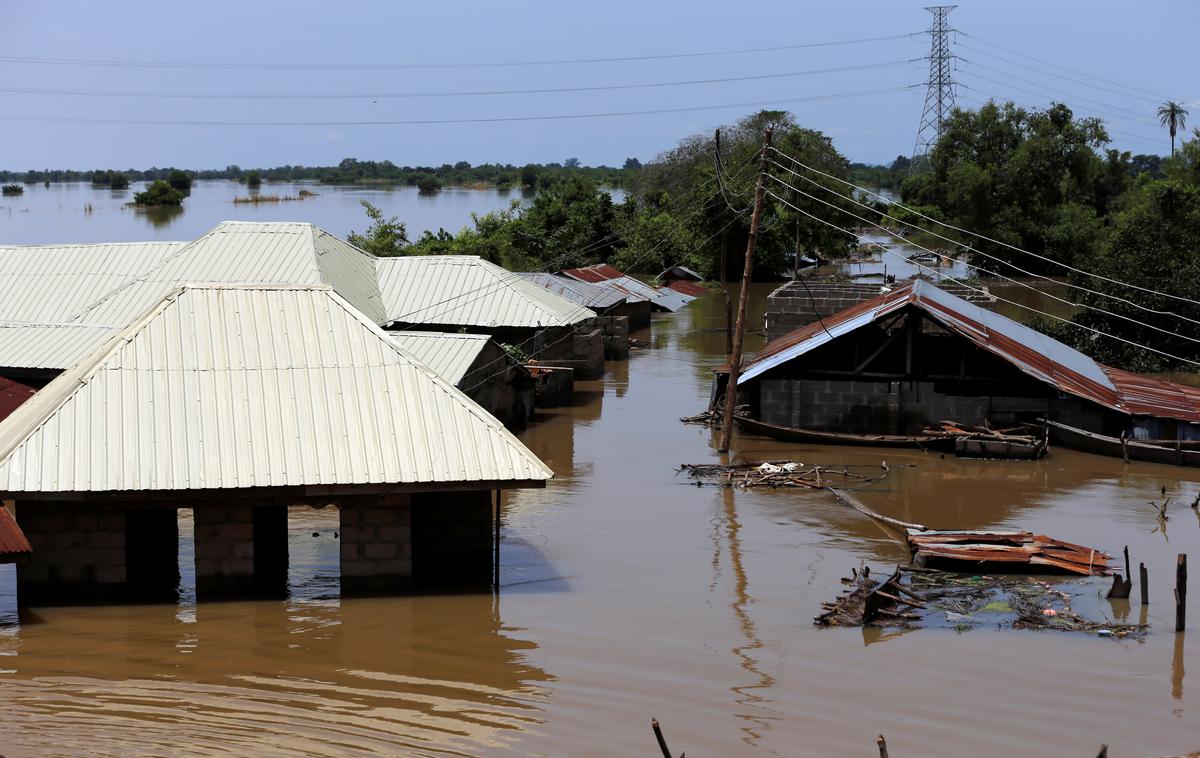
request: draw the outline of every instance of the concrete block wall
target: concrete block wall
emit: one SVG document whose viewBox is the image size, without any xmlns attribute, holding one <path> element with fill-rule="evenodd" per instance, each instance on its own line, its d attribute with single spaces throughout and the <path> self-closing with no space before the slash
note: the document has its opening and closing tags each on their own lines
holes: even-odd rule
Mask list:
<svg viewBox="0 0 1200 758">
<path fill-rule="evenodd" d="M 247 596 L 254 593 L 254 505 L 250 502 L 229 502 L 225 503 L 196 503 L 193 508 L 194 518 L 195 567 L 197 598 Z"/>
<path fill-rule="evenodd" d="M 1091 404 L 1073 397 L 1012 397 L 989 395 L 971 396 L 938 392 L 933 382 L 902 382 L 807 379 L 776 379 L 760 381 L 759 402 L 760 418 L 769 423 L 805 428 L 854 433 L 913 434 L 944 419 L 973 424 L 1001 422 L 1043 414 L 1086 429 L 1100 430 L 1104 413 Z"/>
<path fill-rule="evenodd" d="M 604 358 L 608 360 L 627 360 L 629 356 L 629 338 L 630 326 L 628 316 L 609 315 L 596 318 L 597 326 L 602 330 Z"/>
<path fill-rule="evenodd" d="M 341 553 L 341 591 L 343 595 L 381 593 L 407 590 L 412 586 L 413 566 L 413 545 L 411 500 L 407 494 L 377 498 L 347 499 L 339 502 Z"/>
<path fill-rule="evenodd" d="M 119 508 L 92 504 L 43 501 L 28 501 L 16 503 L 16 519 L 34 551 L 18 567 L 18 602 L 22 605 L 58 602 L 76 602 L 120 599 L 126 581 L 125 516 Z"/>
<path fill-rule="evenodd" d="M 769 294 L 765 317 L 766 337 L 770 341 L 823 318 L 830 316 L 880 294 L 881 284 L 829 282 L 816 281 L 803 283 L 789 281 Z M 996 303 L 995 298 L 958 284 L 943 283 L 936 286 L 946 291 L 983 307 L 990 308 Z"/>
</svg>

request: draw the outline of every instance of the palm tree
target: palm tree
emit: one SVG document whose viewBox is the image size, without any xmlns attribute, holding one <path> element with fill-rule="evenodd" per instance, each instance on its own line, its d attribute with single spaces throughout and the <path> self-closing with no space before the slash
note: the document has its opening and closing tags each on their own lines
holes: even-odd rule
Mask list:
<svg viewBox="0 0 1200 758">
<path fill-rule="evenodd" d="M 1177 131 L 1185 129 L 1188 111 L 1179 104 L 1173 101 L 1168 101 L 1156 110 L 1161 125 L 1169 129 L 1171 140 L 1171 154 L 1173 157 L 1175 150 L 1175 139 Z"/>
</svg>

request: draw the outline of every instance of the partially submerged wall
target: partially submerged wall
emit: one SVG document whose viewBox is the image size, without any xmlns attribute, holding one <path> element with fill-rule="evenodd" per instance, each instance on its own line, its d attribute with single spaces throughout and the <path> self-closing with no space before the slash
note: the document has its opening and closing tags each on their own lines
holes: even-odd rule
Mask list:
<svg viewBox="0 0 1200 758">
<path fill-rule="evenodd" d="M 1104 413 L 1099 407 L 1076 398 L 1049 394 L 1038 397 L 1015 397 L 992 394 L 966 394 L 946 388 L 933 381 L 888 381 L 784 378 L 762 380 L 759 384 L 759 418 L 768 423 L 787 426 L 849 433 L 914 434 L 943 420 L 972 424 L 1030 421 L 1037 417 L 1049 417 L 1081 428 L 1099 430 L 1103 427 Z"/>
</svg>

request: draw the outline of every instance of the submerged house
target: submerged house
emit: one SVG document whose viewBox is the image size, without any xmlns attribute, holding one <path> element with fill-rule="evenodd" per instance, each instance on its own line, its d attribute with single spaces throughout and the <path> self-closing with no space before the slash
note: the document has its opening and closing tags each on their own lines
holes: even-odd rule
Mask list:
<svg viewBox="0 0 1200 758">
<path fill-rule="evenodd" d="M 610 360 L 626 360 L 629 355 L 629 336 L 634 324 L 648 326 L 650 319 L 650 303 L 645 300 L 631 301 L 626 294 L 613 288 L 572 279 L 559 275 L 541 272 L 519 272 L 519 276 L 525 281 L 540 287 L 579 306 L 588 308 L 597 313 L 596 323 L 603 334 L 605 357 Z"/>
<path fill-rule="evenodd" d="M 515 359 L 487 334 L 400 331 L 388 333 L 390 338 L 510 428 L 524 425 L 534 411 L 534 381 L 528 368 Z"/>
<path fill-rule="evenodd" d="M 968 424 L 990 423 L 1003 425 L 1047 419 L 1094 433 L 1163 439 L 1192 439 L 1200 435 L 1200 390 L 1107 367 L 1040 332 L 949 293 L 926 281 L 915 280 L 769 342 L 762 351 L 744 364 L 739 380 L 740 403 L 749 404 L 751 416 L 768 424 L 825 431 L 878 434 L 914 434 L 945 419 Z M 728 377 L 728 368 L 716 370 L 718 389 Z"/>
<path fill-rule="evenodd" d="M 703 285 L 703 276 L 691 268 L 677 264 L 666 269 L 657 276 L 658 280 L 666 287 L 688 296 L 696 298 L 706 295 L 708 291 Z"/>
<path fill-rule="evenodd" d="M 473 255 L 432 255 L 377 258 L 378 280 L 384 302 L 384 324 L 390 329 L 410 331 L 464 332 L 491 335 L 497 342 L 517 347 L 523 355 L 547 365 L 573 370 L 575 378 L 596 379 L 604 373 L 602 335 L 595 322 L 597 313 L 531 283 L 516 274 Z"/>
<path fill-rule="evenodd" d="M 491 581 L 500 490 L 543 486 L 553 473 L 492 416 L 416 358 L 328 285 L 206 284 L 174 288 L 76 362 L 0 423 L 0 500 L 11 501 L 32 551 L 18 566 L 18 601 L 23 604 L 171 598 L 179 581 L 178 509 L 193 512 L 197 596 L 201 599 L 283 593 L 286 584 L 288 507 L 336 507 L 340 517 L 341 592 L 399 592 L 452 578 L 482 586 Z"/>
<path fill-rule="evenodd" d="M 657 289 L 607 264 L 597 264 L 589 267 L 563 269 L 562 275 L 569 278 L 610 288 L 625 294 L 627 298 L 641 299 L 648 302 L 652 311 L 673 313 L 679 311 L 696 297 L 668 289 Z"/>
</svg>

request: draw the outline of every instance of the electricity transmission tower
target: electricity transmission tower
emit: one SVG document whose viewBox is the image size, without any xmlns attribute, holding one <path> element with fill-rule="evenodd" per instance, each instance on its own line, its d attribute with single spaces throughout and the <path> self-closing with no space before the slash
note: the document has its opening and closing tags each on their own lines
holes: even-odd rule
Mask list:
<svg viewBox="0 0 1200 758">
<path fill-rule="evenodd" d="M 945 120 L 954 105 L 954 84 L 952 77 L 951 65 L 954 57 L 950 50 L 950 32 L 955 31 L 948 26 L 948 13 L 958 6 L 951 5 L 925 7 L 933 16 L 933 22 L 928 31 L 931 37 L 930 66 L 926 98 L 914 148 L 911 165 L 915 167 L 919 161 L 923 163 L 942 132 Z"/>
</svg>

